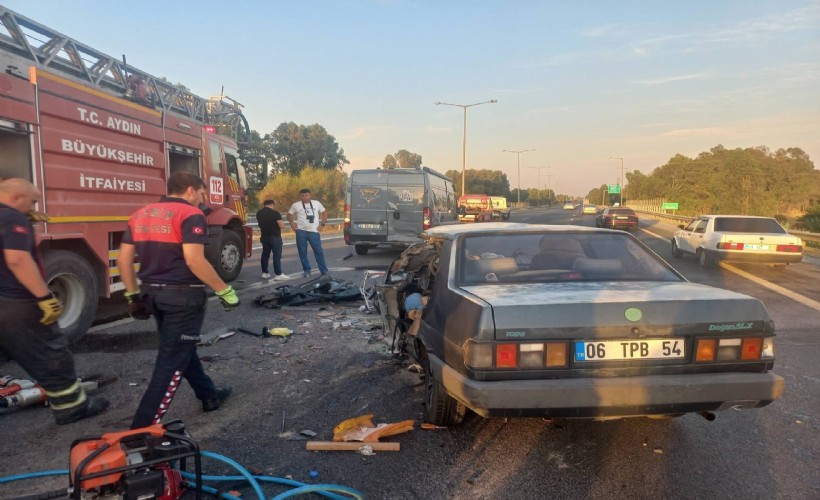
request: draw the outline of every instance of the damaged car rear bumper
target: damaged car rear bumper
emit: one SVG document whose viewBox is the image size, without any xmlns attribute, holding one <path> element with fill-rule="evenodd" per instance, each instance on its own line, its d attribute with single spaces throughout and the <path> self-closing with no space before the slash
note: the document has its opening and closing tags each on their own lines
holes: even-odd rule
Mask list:
<svg viewBox="0 0 820 500">
<path fill-rule="evenodd" d="M 435 375 L 450 395 L 483 417 L 534 416 L 564 418 L 587 418 L 622 417 L 725 410 L 733 407 L 754 408 L 765 406 L 781 397 L 784 385 L 783 378 L 773 373 L 713 373 L 602 378 L 573 378 L 505 381 L 478 381 L 470 379 L 446 364 L 437 356 L 429 355 L 430 363 Z"/>
</svg>

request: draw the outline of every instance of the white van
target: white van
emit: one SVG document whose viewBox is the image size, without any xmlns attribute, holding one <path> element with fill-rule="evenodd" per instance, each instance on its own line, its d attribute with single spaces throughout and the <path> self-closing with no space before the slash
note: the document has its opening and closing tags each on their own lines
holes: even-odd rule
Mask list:
<svg viewBox="0 0 820 500">
<path fill-rule="evenodd" d="M 351 173 L 346 192 L 344 234 L 345 243 L 354 246 L 357 254 L 365 255 L 371 247 L 380 245 L 405 246 L 420 241 L 419 236 L 422 231 L 441 224 L 458 223 L 453 180 L 427 167 L 417 169 L 405 168 L 355 170 Z"/>
</svg>

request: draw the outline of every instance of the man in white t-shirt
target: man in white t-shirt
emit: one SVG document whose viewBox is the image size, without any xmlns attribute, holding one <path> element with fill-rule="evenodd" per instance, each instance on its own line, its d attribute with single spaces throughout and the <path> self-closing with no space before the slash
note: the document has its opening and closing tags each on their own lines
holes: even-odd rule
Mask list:
<svg viewBox="0 0 820 500">
<path fill-rule="evenodd" d="M 319 270 L 322 275 L 328 275 L 328 270 L 324 258 L 320 235 L 321 230 L 327 225 L 328 213 L 320 202 L 312 199 L 310 189 L 300 189 L 300 201 L 295 202 L 288 211 L 287 218 L 292 229 L 296 235 L 297 249 L 305 277 L 310 276 L 311 268 L 307 253 L 307 245 L 311 246 Z"/>
</svg>

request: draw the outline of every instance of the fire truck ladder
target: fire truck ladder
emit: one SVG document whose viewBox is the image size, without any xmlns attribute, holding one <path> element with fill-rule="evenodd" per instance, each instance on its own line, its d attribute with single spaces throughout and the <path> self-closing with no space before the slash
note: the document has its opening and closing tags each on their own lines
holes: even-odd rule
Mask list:
<svg viewBox="0 0 820 500">
<path fill-rule="evenodd" d="M 125 60 L 121 61 L 81 43 L 0 5 L 0 52 L 6 52 L 40 68 L 48 70 L 106 92 L 151 107 L 156 107 L 176 113 L 201 123 L 217 126 L 221 132 L 234 137 L 239 142 L 250 137 L 250 130 L 241 110 L 243 106 L 234 100 L 222 95 L 206 99 L 198 96 L 164 78 L 158 78 L 128 65 Z M 144 97 L 135 95 L 135 82 L 147 91 Z M 18 67 L 9 64 L 5 70 L 12 74 L 21 72 Z"/>
</svg>

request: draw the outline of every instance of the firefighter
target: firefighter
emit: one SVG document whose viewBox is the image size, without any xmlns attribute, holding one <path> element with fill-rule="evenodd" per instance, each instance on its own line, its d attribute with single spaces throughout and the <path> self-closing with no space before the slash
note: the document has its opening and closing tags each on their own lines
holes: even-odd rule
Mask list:
<svg viewBox="0 0 820 500">
<path fill-rule="evenodd" d="M 130 427 L 136 429 L 160 422 L 167 411 L 183 377 L 189 382 L 205 413 L 219 409 L 231 392 L 230 386 L 216 386 L 204 370 L 198 357 L 196 347 L 200 337 L 208 298 L 206 286 L 214 289 L 225 312 L 239 308 L 239 299 L 234 290 L 221 279 L 205 257 L 204 246 L 208 241 L 208 229 L 204 214 L 197 206 L 204 201 L 205 183 L 198 176 L 185 172 L 176 172 L 169 177 L 167 184 L 168 196 L 135 212 L 130 218 L 118 256 L 118 267 L 124 284 L 129 313 L 134 319 L 147 320 L 153 314 L 158 328 L 160 345 L 151 379 Z M 142 284 L 139 289 L 133 265 L 137 253 L 140 265 L 138 276 Z"/>
<path fill-rule="evenodd" d="M 62 303 L 52 295 L 47 287 L 43 265 L 36 246 L 33 225 L 27 216 L 37 202 L 38 192 L 30 182 L 16 177 L 0 182 L 0 311 L 0 347 L 44 388 L 48 401 L 58 426 L 103 413 L 109 405 L 107 399 L 87 395 L 81 387 L 75 372 L 74 362 L 67 338 L 58 329 L 56 323 L 62 312 Z"/>
</svg>

